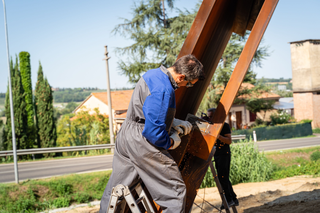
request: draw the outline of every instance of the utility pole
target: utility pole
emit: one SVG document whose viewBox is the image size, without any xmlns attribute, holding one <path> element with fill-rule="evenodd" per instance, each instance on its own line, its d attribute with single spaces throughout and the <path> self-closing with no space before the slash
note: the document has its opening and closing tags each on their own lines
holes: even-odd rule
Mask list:
<svg viewBox="0 0 320 213">
<path fill-rule="evenodd" d="M 109 68 L 108 61 L 110 58 L 108 55 L 107 46 L 105 46 L 105 56 L 106 56 L 104 60 L 106 60 L 106 66 L 107 84 L 107 89 L 108 99 L 109 117 L 109 122 L 110 140 L 110 144 L 113 145 L 115 144 L 113 128 L 113 116 L 112 109 L 111 94 L 110 85 Z M 112 148 L 111 150 L 112 154 L 114 152 L 114 148 Z"/>
<path fill-rule="evenodd" d="M 11 81 L 10 62 L 9 50 L 8 35 L 7 28 L 6 11 L 5 2 L 6 1 L 2 0 L 3 4 L 4 12 L 5 32 L 6 41 L 7 53 L 8 70 L 9 76 L 9 92 L 10 106 L 12 133 L 13 152 L 14 160 L 15 183 L 19 183 L 18 168 L 17 161 L 16 142 L 15 133 L 14 116 L 13 101 L 11 87 Z"/>
</svg>

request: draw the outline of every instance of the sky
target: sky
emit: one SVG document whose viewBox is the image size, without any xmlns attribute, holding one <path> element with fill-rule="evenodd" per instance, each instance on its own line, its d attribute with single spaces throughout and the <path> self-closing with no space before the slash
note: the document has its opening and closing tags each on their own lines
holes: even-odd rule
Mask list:
<svg viewBox="0 0 320 213">
<path fill-rule="evenodd" d="M 30 52 L 31 58 L 32 86 L 35 87 L 39 62 L 41 62 L 44 73 L 52 87 L 68 88 L 83 87 L 97 87 L 103 89 L 107 88 L 106 65 L 104 51 L 104 46 L 108 45 L 109 57 L 109 68 L 111 85 L 111 89 L 134 86 L 128 83 L 128 78 L 120 74 L 117 63 L 121 59 L 125 59 L 127 57 L 115 54 L 115 48 L 128 46 L 133 42 L 128 39 L 111 33 L 116 25 L 123 22 L 122 18 L 130 18 L 134 0 L 120 0 L 116 1 L 106 0 L 93 0 L 89 1 L 79 0 L 57 0 L 53 1 L 35 0 L 22 1 L 18 0 L 6 0 L 6 9 L 10 56 L 14 58 L 22 51 Z M 320 0 L 280 0 L 265 33 L 262 45 L 269 46 L 270 56 L 262 62 L 262 68 L 253 67 L 258 77 L 273 78 L 291 78 L 291 59 L 289 42 L 310 39 L 320 39 L 320 10 Z M 1 4 L 0 15 L 0 92 L 6 92 L 8 79 L 8 71 L 3 8 Z M 199 0 L 176 0 L 176 6 L 182 9 L 192 10 Z"/>
</svg>

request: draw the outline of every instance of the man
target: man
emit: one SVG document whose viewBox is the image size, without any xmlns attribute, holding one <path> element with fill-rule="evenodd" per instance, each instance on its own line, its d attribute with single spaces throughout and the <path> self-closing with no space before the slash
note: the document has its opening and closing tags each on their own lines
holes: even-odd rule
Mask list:
<svg viewBox="0 0 320 213">
<path fill-rule="evenodd" d="M 174 119 L 176 106 L 175 101 L 175 90 L 181 86 L 192 87 L 198 80 L 203 78 L 203 65 L 192 55 L 186 55 L 177 60 L 172 67 L 166 69 L 163 65 L 159 68 L 147 71 L 141 78 L 137 84 L 133 93 L 127 113 L 126 119 L 117 135 L 115 151 L 113 161 L 113 171 L 107 185 L 101 200 L 100 209 L 100 213 L 105 213 L 107 210 L 112 189 L 119 184 L 122 184 L 130 187 L 137 182 L 141 178 L 151 195 L 153 199 L 162 209 L 164 213 L 177 213 L 184 212 L 186 189 L 185 185 L 177 165 L 167 150 L 177 148 L 181 141 L 179 134 L 189 134 L 193 126 L 189 122 L 176 119 Z M 175 131 L 170 131 L 172 126 Z"/>
<path fill-rule="evenodd" d="M 230 144 L 232 143 L 230 127 L 228 123 L 224 123 L 224 124 L 219 136 L 218 136 L 215 144 L 216 148 L 216 151 L 214 155 L 215 166 L 217 170 L 218 176 L 218 178 L 223 189 L 224 190 L 226 199 L 229 206 L 233 206 L 234 205 L 238 206 L 239 204 L 237 197 L 233 190 L 232 185 L 229 179 L 230 167 L 231 155 L 230 148 Z M 207 110 L 208 120 L 212 122 L 213 124 L 213 116 L 215 112 L 216 108 L 211 108 Z M 225 208 L 223 204 L 222 203 L 221 209 Z"/>
</svg>

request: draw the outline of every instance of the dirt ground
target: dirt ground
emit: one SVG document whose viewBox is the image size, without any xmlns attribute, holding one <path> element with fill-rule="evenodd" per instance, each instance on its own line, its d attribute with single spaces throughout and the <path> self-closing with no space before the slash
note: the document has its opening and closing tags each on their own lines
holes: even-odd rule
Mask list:
<svg viewBox="0 0 320 213">
<path fill-rule="evenodd" d="M 238 213 L 253 213 L 257 212 L 262 213 L 272 213 L 276 212 L 287 213 L 316 212 L 320 213 L 320 177 L 316 178 L 302 176 L 300 177 L 296 177 L 273 181 L 256 183 L 243 183 L 234 186 L 234 190 L 238 197 L 240 205 L 237 207 Z M 196 205 L 193 205 L 192 213 L 219 212 L 215 207 L 219 208 L 221 204 L 221 200 L 217 190 L 217 188 L 207 188 L 199 190 L 198 194 L 195 200 Z M 56 211 L 54 212 L 75 213 L 93 213 L 98 212 L 100 206 L 93 206 L 89 207 L 76 208 L 66 211 Z M 203 199 L 208 201 L 204 203 Z"/>
</svg>

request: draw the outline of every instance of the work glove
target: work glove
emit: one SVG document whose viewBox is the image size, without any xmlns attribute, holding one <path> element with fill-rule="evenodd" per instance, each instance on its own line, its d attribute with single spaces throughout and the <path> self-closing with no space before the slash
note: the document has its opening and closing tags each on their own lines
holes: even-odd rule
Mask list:
<svg viewBox="0 0 320 213">
<path fill-rule="evenodd" d="M 175 119 L 174 117 L 173 121 L 172 126 L 178 133 L 179 134 L 186 135 L 190 133 L 192 129 L 192 124 L 190 122 L 181 120 L 179 119 Z"/>
<path fill-rule="evenodd" d="M 171 135 L 170 134 L 170 138 L 174 139 L 173 140 L 173 144 L 169 149 L 171 150 L 176 148 L 180 145 L 181 141 L 181 139 L 178 132 L 177 131 L 173 131 L 175 132 Z"/>
</svg>

